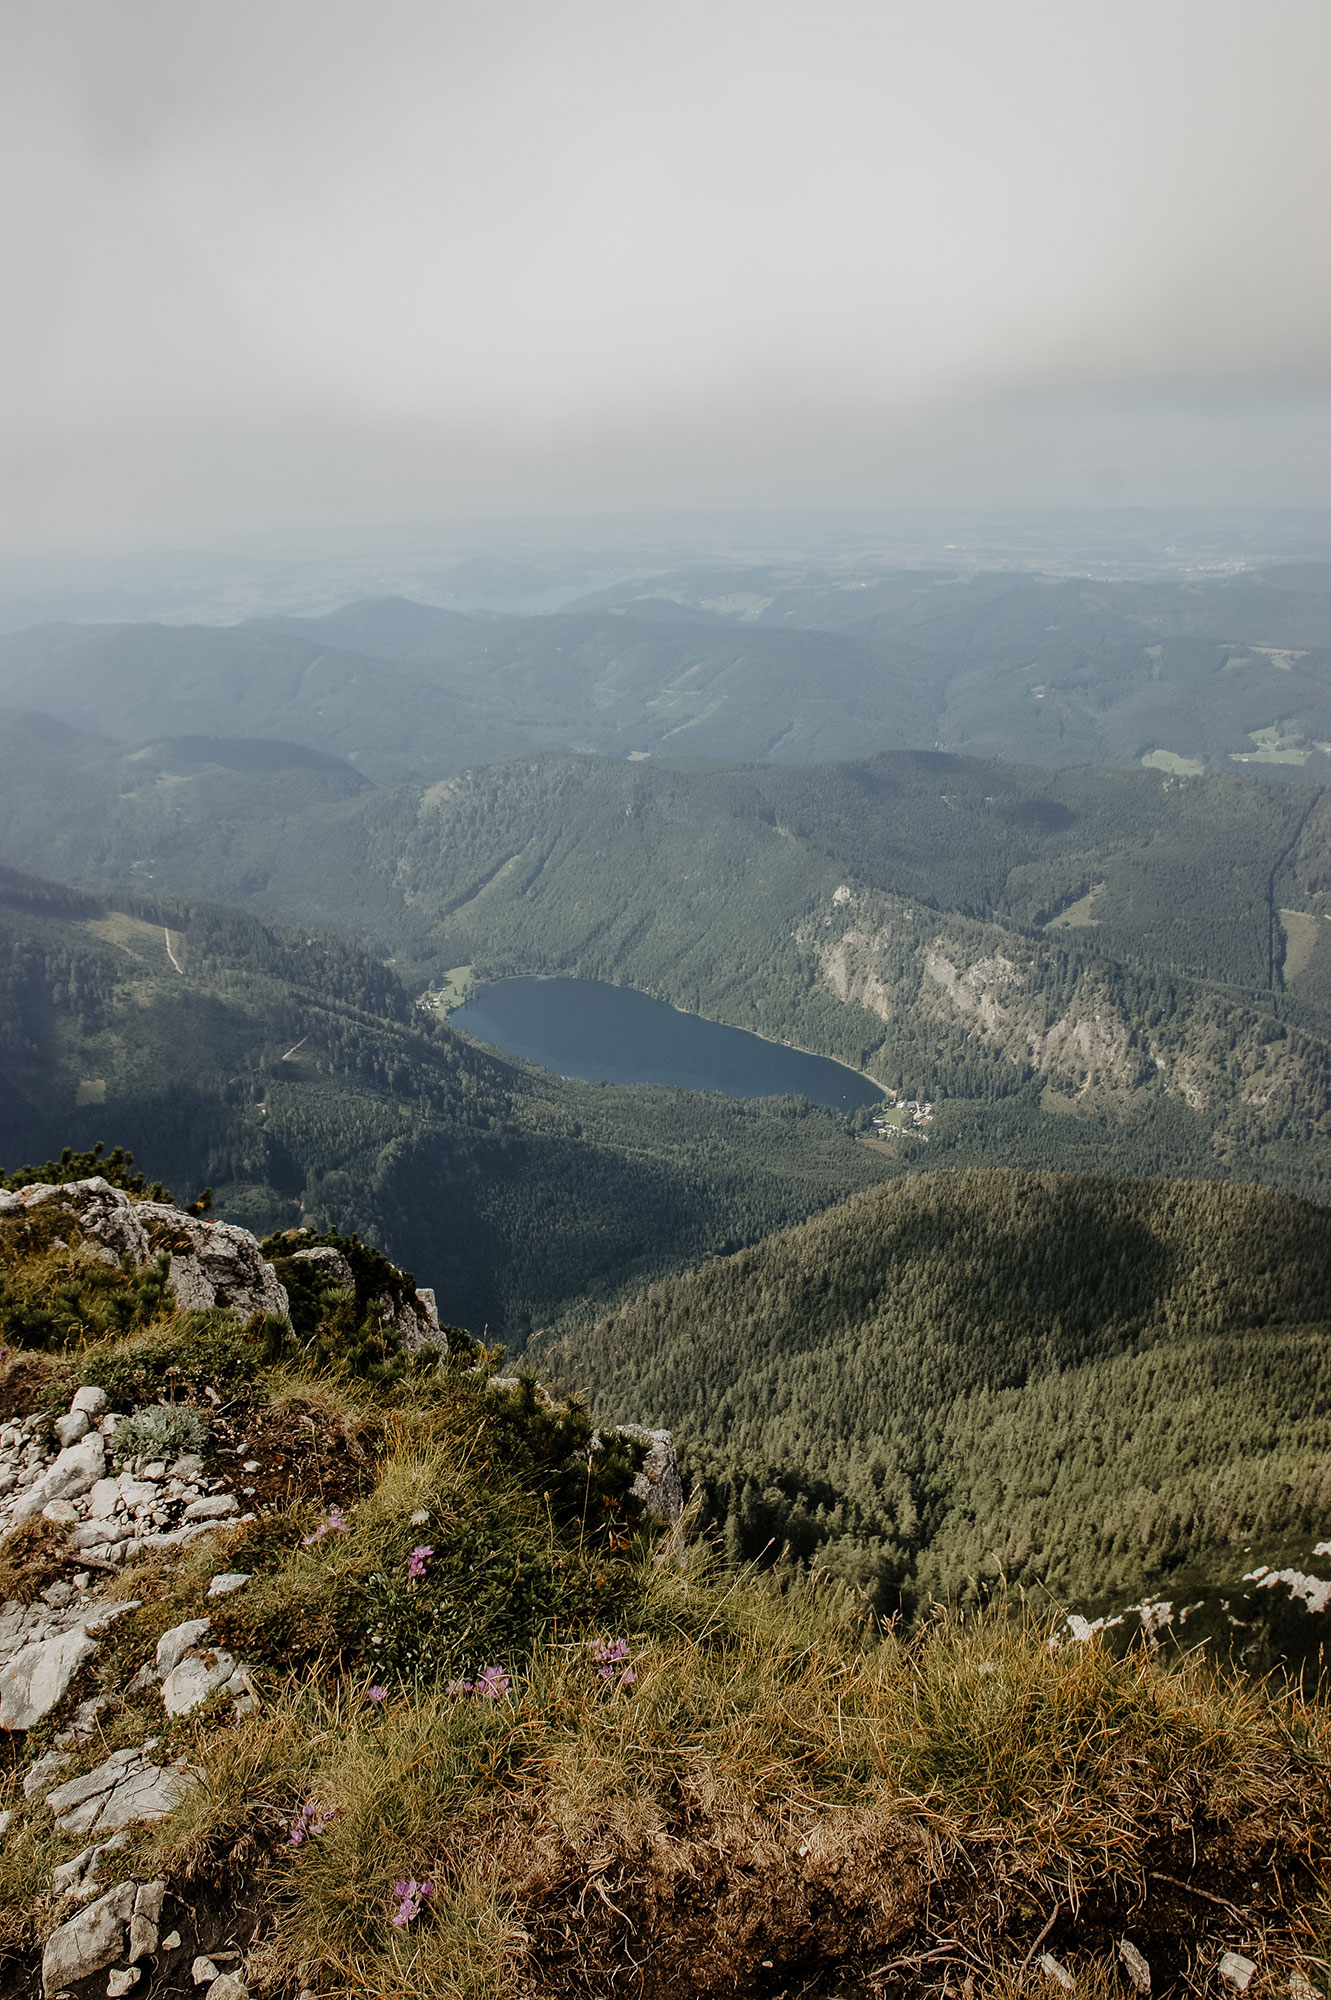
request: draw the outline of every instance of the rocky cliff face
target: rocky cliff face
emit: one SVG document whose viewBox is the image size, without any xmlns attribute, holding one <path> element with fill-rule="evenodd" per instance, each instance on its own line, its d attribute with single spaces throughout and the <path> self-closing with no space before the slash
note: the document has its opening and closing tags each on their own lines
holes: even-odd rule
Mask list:
<svg viewBox="0 0 1331 2000">
<path fill-rule="evenodd" d="M 1133 973 L 1089 953 L 1064 953 L 1039 938 L 937 913 L 903 899 L 843 884 L 822 911 L 803 925 L 798 938 L 815 958 L 825 987 L 843 1004 L 860 1006 L 892 1030 L 931 1022 L 950 1037 L 950 1054 L 964 1057 L 967 1048 L 1048 1082 L 1070 1104 L 1081 1098 L 1125 1105 L 1146 1090 L 1160 1090 L 1198 1111 L 1272 1132 L 1286 1128 L 1327 1129 L 1324 1052 L 1312 1038 L 1272 1018 L 1246 1013 L 1228 994 L 1185 981 L 1142 995 L 1133 990 Z M 896 1034 L 890 1031 L 880 1056 L 889 1066 L 895 1058 Z"/>
<path fill-rule="evenodd" d="M 134 1200 L 99 1176 L 68 1184 L 33 1184 L 12 1192 L 0 1191 L 0 1216 L 32 1212 L 47 1206 L 68 1211 L 82 1238 L 102 1261 L 115 1265 L 125 1260 L 139 1271 L 164 1254 L 169 1258 L 168 1282 L 181 1311 L 228 1307 L 245 1317 L 255 1313 L 286 1314 L 288 1298 L 251 1233 L 223 1222 L 191 1215 L 165 1203 Z"/>
</svg>

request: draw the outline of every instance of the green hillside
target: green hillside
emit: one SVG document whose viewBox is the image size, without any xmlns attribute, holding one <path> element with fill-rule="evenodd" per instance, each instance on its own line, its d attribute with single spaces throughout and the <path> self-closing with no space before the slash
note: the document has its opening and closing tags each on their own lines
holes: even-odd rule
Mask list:
<svg viewBox="0 0 1331 2000">
<path fill-rule="evenodd" d="M 1139 1173 L 1236 1174 L 1316 1195 L 1331 1185 L 1328 1036 L 1331 1031 L 1331 798 L 1314 786 L 1112 770 L 1055 772 L 915 752 L 832 766 L 777 767 L 545 756 L 480 767 L 426 787 L 372 787 L 349 764 L 293 746 L 218 741 L 161 739 L 136 751 L 29 716 L 0 735 L 0 857 L 103 894 L 153 893 L 244 902 L 275 919 L 343 933 L 394 966 L 413 993 L 444 991 L 448 974 L 572 973 L 630 984 L 682 1008 L 865 1068 L 891 1089 L 936 1103 L 928 1138 L 894 1142 L 901 1164 L 998 1163 Z"/>
<path fill-rule="evenodd" d="M 805 763 L 914 747 L 1055 767 L 1079 764 L 1140 765 L 1181 774 L 1241 771 L 1267 778 L 1331 777 L 1331 565 L 1290 563 L 1226 578 L 1131 582 L 1004 572 L 971 575 L 793 565 L 667 573 L 547 616 L 464 615 L 396 598 L 359 602 L 324 617 L 269 619 L 236 626 L 46 625 L 0 637 L 0 701 L 134 742 L 155 736 L 236 734 L 290 738 L 347 758 L 378 781 L 427 781 L 479 761 L 540 748 Z"/>
<path fill-rule="evenodd" d="M 495 1355 L 449 1329 L 449 1344 L 407 1353 L 385 1308 L 411 1294 L 406 1279 L 365 1243 L 325 1244 L 321 1267 L 270 1243 L 291 1311 L 181 1310 L 156 1247 L 178 1230 L 206 1255 L 211 1226 L 156 1205 L 86 1203 L 67 1185 L 98 1162 L 66 1160 L 37 1201 L 0 1203 L 0 1285 L 9 1323 L 1 1361 L 5 1753 L 0 1775 L 0 1984 L 7 1995 L 212 1994 L 444 2000 L 636 1994 L 643 2000 L 875 2000 L 885 1992 L 1010 2000 L 1063 1986 L 1095 1996 L 1121 1991 L 1125 1931 L 1157 1994 L 1191 1991 L 1220 1964 L 1260 1966 L 1260 1990 L 1314 1995 L 1331 1914 L 1327 1704 L 1284 1678 L 1231 1675 L 1213 1659 L 1071 1641 L 1061 1619 L 1017 1605 L 884 1627 L 855 1592 L 736 1571 L 688 1538 L 668 1442 L 612 1432 L 535 1380 L 495 1376 Z M 108 1223 L 139 1248 L 105 1262 Z M 228 1251 L 262 1271 L 259 1244 Z M 52 1483 L 70 1497 L 34 1512 Z"/>
<path fill-rule="evenodd" d="M 668 1089 L 622 1090 L 570 1083 L 478 1050 L 412 1002 L 391 969 L 337 940 L 275 929 L 242 912 L 208 905 L 86 897 L 6 873 L 0 879 L 0 1158 L 10 1167 L 106 1136 L 130 1147 L 186 1192 L 212 1186 L 219 1213 L 260 1231 L 300 1223 L 363 1233 L 447 1290 L 459 1321 L 520 1344 L 531 1324 L 763 1234 L 873 1182 L 887 1165 L 854 1141 L 844 1120 L 792 1099 L 742 1103 Z"/>
<path fill-rule="evenodd" d="M 541 1358 L 566 1381 L 589 1387 L 600 1411 L 674 1426 L 697 1443 L 698 1488 L 732 1554 L 758 1557 L 791 1541 L 795 1555 L 859 1582 L 884 1608 L 925 1595 L 984 1597 L 1002 1580 L 1084 1600 L 1148 1588 L 1209 1557 L 1329 1526 L 1331 1507 L 1331 1214 L 1269 1192 L 1197 1183 L 973 1172 L 903 1178 L 757 1246 L 655 1287 L 595 1325 L 546 1344 Z"/>
<path fill-rule="evenodd" d="M 1331 564 L 1290 563 L 1224 577 L 1135 581 L 1003 572 L 970 574 L 843 568 L 833 574 L 798 564 L 732 571 L 710 568 L 666 574 L 588 601 L 641 619 L 654 607 L 707 622 L 834 632 L 888 661 L 909 646 L 912 673 L 932 706 L 932 730 L 914 741 L 965 754 L 1049 765 L 1153 763 L 1159 769 L 1204 772 L 1244 770 L 1270 777 L 1331 774 Z"/>
</svg>

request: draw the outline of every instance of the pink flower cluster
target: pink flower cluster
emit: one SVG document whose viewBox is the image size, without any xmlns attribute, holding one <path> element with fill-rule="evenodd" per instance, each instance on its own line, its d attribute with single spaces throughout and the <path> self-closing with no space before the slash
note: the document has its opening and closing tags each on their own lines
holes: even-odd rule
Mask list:
<svg viewBox="0 0 1331 2000">
<path fill-rule="evenodd" d="M 412 1549 L 407 1561 L 407 1574 L 410 1579 L 415 1580 L 423 1576 L 434 1551 L 433 1546 L 421 1545 Z"/>
<path fill-rule="evenodd" d="M 289 1832 L 289 1843 L 294 1847 L 300 1846 L 307 1839 L 320 1834 L 335 1816 L 334 1810 L 321 1808 L 312 1801 L 307 1801 Z"/>
<path fill-rule="evenodd" d="M 398 1902 L 398 1907 L 390 1920 L 395 1927 L 406 1927 L 419 1916 L 423 1903 L 433 1897 L 435 1890 L 432 1881 L 419 1882 L 412 1880 L 394 1884 L 393 1893 Z"/>
<path fill-rule="evenodd" d="M 626 1687 L 636 1682 L 636 1671 L 628 1661 L 628 1642 L 622 1639 L 610 1641 L 599 1640 L 590 1642 L 589 1653 L 599 1679 L 614 1682 L 618 1685 Z"/>
<path fill-rule="evenodd" d="M 302 1539 L 302 1547 L 309 1548 L 321 1540 L 330 1532 L 345 1534 L 350 1530 L 340 1508 L 333 1506 L 328 1509 L 327 1516 L 311 1534 Z"/>
<path fill-rule="evenodd" d="M 488 1700 L 496 1700 L 509 1694 L 511 1687 L 510 1677 L 500 1665 L 492 1665 L 485 1668 L 476 1680 L 456 1679 L 448 1683 L 447 1692 L 451 1695 L 476 1695 Z"/>
</svg>

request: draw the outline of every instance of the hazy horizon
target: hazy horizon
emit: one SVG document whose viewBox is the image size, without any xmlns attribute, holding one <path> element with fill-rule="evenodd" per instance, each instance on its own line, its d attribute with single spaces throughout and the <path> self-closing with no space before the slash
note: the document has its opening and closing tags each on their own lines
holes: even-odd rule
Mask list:
<svg viewBox="0 0 1331 2000">
<path fill-rule="evenodd" d="M 1331 52 L 1331 14 L 1315 0 L 1070 9 L 1047 0 L 944 0 L 924 12 L 892 0 L 653 9 L 579 0 L 562 7 L 316 0 L 30 5 L 0 5 L 8 289 L 0 519 L 8 548 L 208 546 L 241 536 L 392 532 L 400 523 L 722 509 L 1321 507 L 1331 504 L 1331 266 L 1318 250 L 1331 146 L 1321 100 Z"/>
</svg>

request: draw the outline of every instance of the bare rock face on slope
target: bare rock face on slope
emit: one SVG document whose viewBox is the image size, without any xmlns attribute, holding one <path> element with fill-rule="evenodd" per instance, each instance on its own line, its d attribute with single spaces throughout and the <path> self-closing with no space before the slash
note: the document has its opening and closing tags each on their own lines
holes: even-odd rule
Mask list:
<svg viewBox="0 0 1331 2000">
<path fill-rule="evenodd" d="M 434 1289 L 419 1286 L 410 1298 L 383 1293 L 378 1302 L 383 1312 L 384 1322 L 398 1337 L 404 1350 L 412 1354 L 428 1346 L 447 1349 L 447 1337 L 439 1322 Z M 315 1245 L 291 1252 L 295 1261 L 309 1264 L 340 1288 L 349 1292 L 354 1289 L 355 1277 L 347 1258 L 333 1245 Z"/>
<path fill-rule="evenodd" d="M 255 1313 L 287 1314 L 288 1297 L 251 1233 L 230 1224 L 187 1214 L 166 1203 L 135 1201 L 99 1176 L 64 1185 L 34 1184 L 22 1188 L 3 1205 L 12 1213 L 15 1205 L 29 1212 L 49 1202 L 74 1213 L 84 1239 L 93 1245 L 106 1262 L 116 1264 L 126 1255 L 141 1269 L 165 1252 L 170 1258 L 169 1281 L 181 1310 L 229 1307 L 245 1318 Z"/>
<path fill-rule="evenodd" d="M 684 1499 L 682 1478 L 672 1432 L 662 1429 L 650 1430 L 636 1425 L 619 1425 L 620 1434 L 647 1444 L 649 1448 L 633 1487 L 634 1494 L 643 1502 L 646 1513 L 659 1524 L 668 1528 L 677 1526 L 682 1516 Z"/>
</svg>

